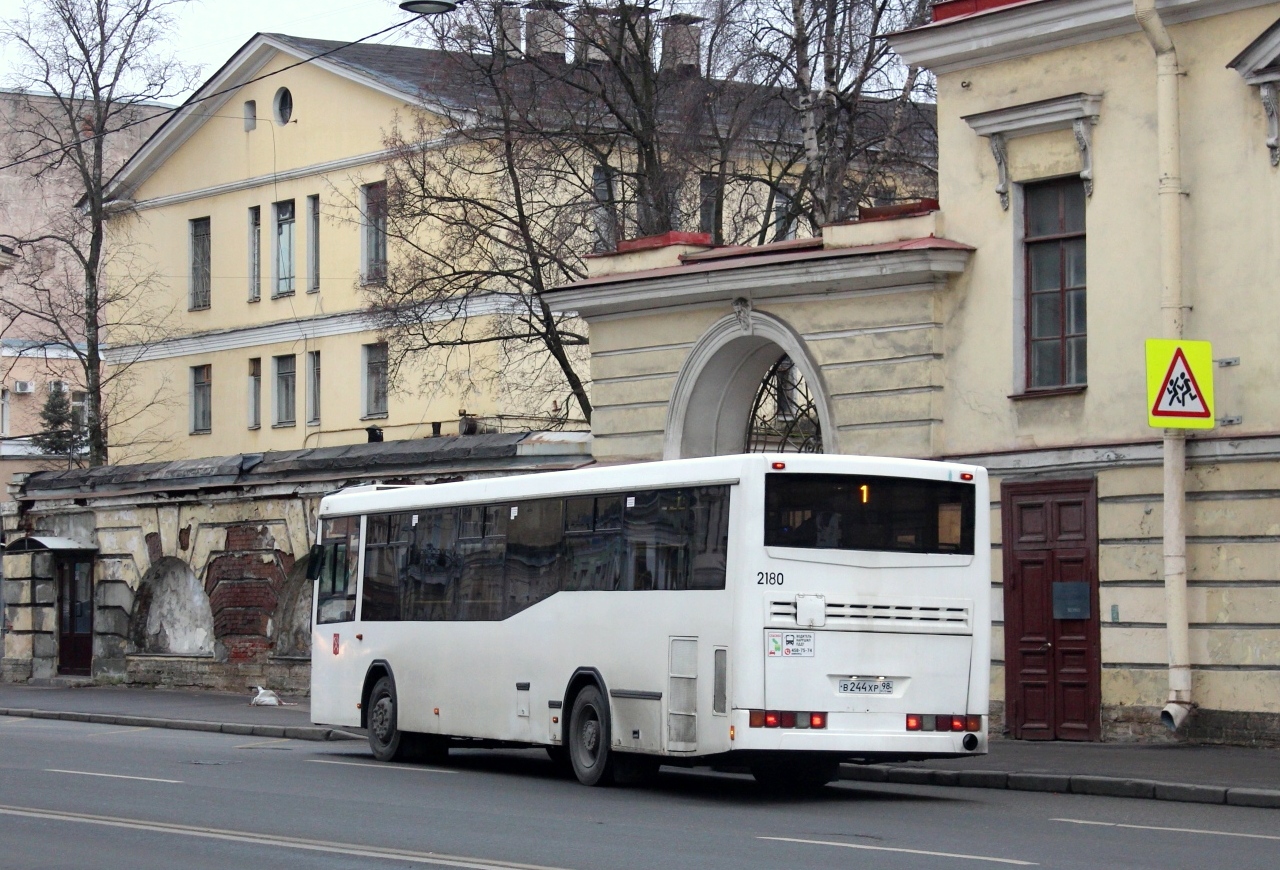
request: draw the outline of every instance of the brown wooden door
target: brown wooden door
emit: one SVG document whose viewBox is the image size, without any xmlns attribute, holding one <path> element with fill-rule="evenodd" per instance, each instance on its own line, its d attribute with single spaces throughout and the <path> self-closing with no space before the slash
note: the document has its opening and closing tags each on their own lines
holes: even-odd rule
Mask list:
<svg viewBox="0 0 1280 870">
<path fill-rule="evenodd" d="M 72 675 L 89 675 L 91 671 L 93 599 L 92 561 L 88 559 L 58 558 L 56 568 L 58 595 L 59 645 L 58 664 L 58 673 Z"/>
<path fill-rule="evenodd" d="M 1015 739 L 1100 740 L 1100 657 L 1097 564 L 1096 492 L 1093 480 L 1003 485 L 1002 494 L 1007 722 Z"/>
</svg>

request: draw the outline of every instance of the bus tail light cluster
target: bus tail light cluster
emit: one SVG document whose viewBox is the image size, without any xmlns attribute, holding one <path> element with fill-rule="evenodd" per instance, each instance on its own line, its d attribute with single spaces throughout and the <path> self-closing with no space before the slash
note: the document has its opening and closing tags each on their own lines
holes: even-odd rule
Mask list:
<svg viewBox="0 0 1280 870">
<path fill-rule="evenodd" d="M 754 728 L 772 728 L 825 729 L 827 725 L 827 712 L 795 711 L 749 710 L 749 727 Z"/>
<path fill-rule="evenodd" d="M 913 714 L 906 714 L 906 730 L 910 731 L 967 732 L 981 732 L 983 728 L 981 715 Z"/>
</svg>

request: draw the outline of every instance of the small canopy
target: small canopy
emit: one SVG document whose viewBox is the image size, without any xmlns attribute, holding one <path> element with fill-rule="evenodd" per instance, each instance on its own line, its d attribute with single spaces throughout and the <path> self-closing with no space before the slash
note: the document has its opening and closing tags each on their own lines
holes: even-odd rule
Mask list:
<svg viewBox="0 0 1280 870">
<path fill-rule="evenodd" d="M 68 538 L 42 535 L 40 536 L 32 535 L 19 538 L 6 544 L 4 548 L 5 553 L 13 553 L 49 550 L 72 551 L 97 551 L 96 545 L 88 545 Z"/>
</svg>

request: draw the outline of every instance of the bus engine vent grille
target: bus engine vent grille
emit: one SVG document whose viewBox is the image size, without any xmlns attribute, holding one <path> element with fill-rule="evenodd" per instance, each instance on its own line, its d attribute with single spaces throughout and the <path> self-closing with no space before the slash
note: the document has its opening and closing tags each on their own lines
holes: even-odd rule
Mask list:
<svg viewBox="0 0 1280 870">
<path fill-rule="evenodd" d="M 944 634 L 972 634 L 972 607 L 968 601 L 954 599 L 897 603 L 883 601 L 837 602 L 828 599 L 825 608 L 826 629 Z M 773 624 L 796 624 L 796 604 L 794 599 L 789 601 L 771 601 L 769 608 L 769 621 Z"/>
<path fill-rule="evenodd" d="M 696 638 L 670 638 L 669 684 L 667 717 L 668 721 L 668 749 L 672 751 L 694 751 L 697 747 L 697 691 L 698 643 Z"/>
</svg>

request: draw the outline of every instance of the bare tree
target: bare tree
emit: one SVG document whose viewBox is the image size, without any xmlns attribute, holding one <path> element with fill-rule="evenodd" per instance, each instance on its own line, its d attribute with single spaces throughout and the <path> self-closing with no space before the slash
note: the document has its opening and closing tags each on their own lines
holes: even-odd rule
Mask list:
<svg viewBox="0 0 1280 870">
<path fill-rule="evenodd" d="M 109 180 L 164 108 L 157 104 L 189 88 L 194 72 L 167 52 L 164 42 L 177 11 L 188 0 L 33 0 L 22 18 L 4 23 L 3 38 L 17 59 L 18 93 L 8 117 L 9 169 L 24 169 L 43 208 L 43 219 L 9 237 L 22 257 L 0 302 L 11 332 L 72 355 L 82 375 L 86 399 L 85 438 L 89 465 L 107 463 L 110 424 L 147 406 L 147 397 L 136 396 L 130 358 L 104 363 L 105 343 L 143 349 L 159 338 L 167 314 L 152 291 L 156 281 L 144 259 L 134 254 L 123 231 L 109 240 L 105 229 L 110 210 L 122 207 L 107 201 L 105 193 Z"/>
<path fill-rule="evenodd" d="M 912 139 L 899 108 L 919 89 L 900 86 L 893 100 L 865 96 L 868 81 L 894 78 L 881 35 L 890 18 L 869 12 L 832 20 L 868 32 L 858 37 L 835 32 L 845 43 L 875 45 L 875 51 L 844 60 L 827 77 L 841 87 L 835 109 L 817 113 L 807 104 L 796 105 L 796 72 L 815 63 L 788 30 L 787 18 L 768 14 L 767 0 L 725 0 L 573 7 L 546 0 L 529 6 L 524 21 L 512 5 L 479 3 L 461 7 L 448 21 L 427 23 L 435 50 L 428 55 L 422 107 L 389 133 L 387 229 L 394 244 L 386 281 L 365 287 L 374 312 L 400 366 L 409 360 L 434 359 L 429 378 L 482 379 L 529 406 L 570 400 L 589 421 L 592 407 L 583 368 L 586 332 L 575 318 L 553 314 L 542 301 L 541 291 L 586 276 L 585 257 L 614 249 L 619 239 L 690 229 L 710 232 L 716 244 L 761 242 L 788 235 L 801 215 L 818 224 L 842 212 L 833 204 L 866 202 L 885 170 L 898 171 L 901 143 Z"/>
</svg>

